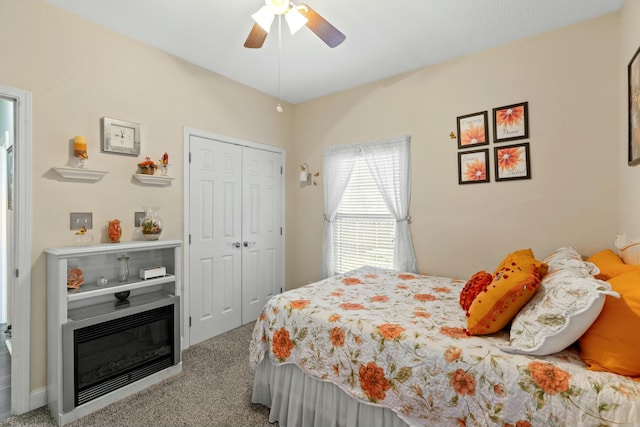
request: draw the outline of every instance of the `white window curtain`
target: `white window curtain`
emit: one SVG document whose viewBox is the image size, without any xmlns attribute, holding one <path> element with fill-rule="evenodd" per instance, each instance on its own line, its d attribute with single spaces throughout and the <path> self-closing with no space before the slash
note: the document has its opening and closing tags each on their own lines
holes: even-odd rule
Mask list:
<svg viewBox="0 0 640 427">
<path fill-rule="evenodd" d="M 417 273 L 417 264 L 409 225 L 410 185 L 410 136 L 404 136 L 386 140 L 356 144 L 334 146 L 325 148 L 323 154 L 324 212 L 325 222 L 324 227 L 321 277 L 326 278 L 335 274 L 334 261 L 333 222 L 354 165 L 358 158 L 364 158 L 390 212 L 396 218 L 394 253 L 394 268 L 400 271 Z"/>
</svg>

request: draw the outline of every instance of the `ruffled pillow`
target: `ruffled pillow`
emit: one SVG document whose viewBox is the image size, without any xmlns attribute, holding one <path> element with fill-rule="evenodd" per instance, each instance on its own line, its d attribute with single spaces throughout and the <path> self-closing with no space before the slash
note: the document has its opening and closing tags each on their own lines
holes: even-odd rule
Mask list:
<svg viewBox="0 0 640 427">
<path fill-rule="evenodd" d="M 554 251 L 545 257 L 542 261 L 548 265 L 550 271 L 565 269 L 571 269 L 582 270 L 592 275 L 596 275 L 600 273 L 600 271 L 596 265 L 588 261 L 584 261 L 581 254 L 573 247 L 568 246 L 566 247 L 562 247 Z"/>
<path fill-rule="evenodd" d="M 579 339 L 598 317 L 603 307 L 607 295 L 619 297 L 618 293 L 612 290 L 609 283 L 596 279 L 588 273 L 570 269 L 560 269 L 551 272 L 544 277 L 540 285 L 540 290 L 522 309 L 515 317 L 511 325 L 509 346 L 501 347 L 503 351 L 510 353 L 537 355 L 546 355 L 558 352 L 563 350 Z"/>
</svg>

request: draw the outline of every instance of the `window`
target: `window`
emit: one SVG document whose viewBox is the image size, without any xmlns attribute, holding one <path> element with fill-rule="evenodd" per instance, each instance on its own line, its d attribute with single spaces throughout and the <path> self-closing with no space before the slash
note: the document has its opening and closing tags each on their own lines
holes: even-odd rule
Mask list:
<svg viewBox="0 0 640 427">
<path fill-rule="evenodd" d="M 410 136 L 403 136 L 386 140 L 326 147 L 323 151 L 323 181 L 325 185 L 324 202 L 324 223 L 321 278 L 325 278 L 366 265 L 414 273 L 418 272 L 409 223 L 410 185 Z"/>
<path fill-rule="evenodd" d="M 395 219 L 389 211 L 375 183 L 365 160 L 360 158 L 355 164 L 334 220 L 333 235 L 336 273 L 342 273 L 365 265 L 393 269 L 393 260 L 395 225 Z"/>
</svg>

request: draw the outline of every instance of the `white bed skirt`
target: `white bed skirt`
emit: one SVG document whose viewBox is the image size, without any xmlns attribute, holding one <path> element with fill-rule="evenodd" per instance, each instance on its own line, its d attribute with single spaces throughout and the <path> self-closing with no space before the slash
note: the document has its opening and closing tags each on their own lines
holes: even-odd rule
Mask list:
<svg viewBox="0 0 640 427">
<path fill-rule="evenodd" d="M 268 357 L 264 357 L 255 370 L 254 379 L 252 402 L 261 404 L 270 408 L 269 422 L 279 422 L 279 427 L 353 427 L 357 426 L 366 427 L 408 427 L 407 423 L 402 420 L 391 410 L 366 404 L 353 399 L 334 384 L 317 380 L 307 375 L 295 365 L 289 364 L 274 366 L 270 361 Z"/>
</svg>

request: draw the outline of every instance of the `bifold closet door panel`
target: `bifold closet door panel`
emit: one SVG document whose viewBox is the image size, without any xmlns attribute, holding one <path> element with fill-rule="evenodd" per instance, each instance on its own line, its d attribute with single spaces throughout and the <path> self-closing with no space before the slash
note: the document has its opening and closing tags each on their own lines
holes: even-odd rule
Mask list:
<svg viewBox="0 0 640 427">
<path fill-rule="evenodd" d="M 282 211 L 282 157 L 280 153 L 246 147 L 243 147 L 242 231 L 242 325 L 257 319 L 266 302 L 270 297 L 279 292 L 282 282 Z"/>
<path fill-rule="evenodd" d="M 191 163 L 190 168 L 189 220 L 191 237 L 189 275 L 189 301 L 191 321 L 190 340 L 191 345 L 232 329 L 241 325 L 242 313 L 242 248 L 240 242 L 242 231 L 242 148 L 237 145 L 200 137 L 190 136 Z"/>
</svg>

